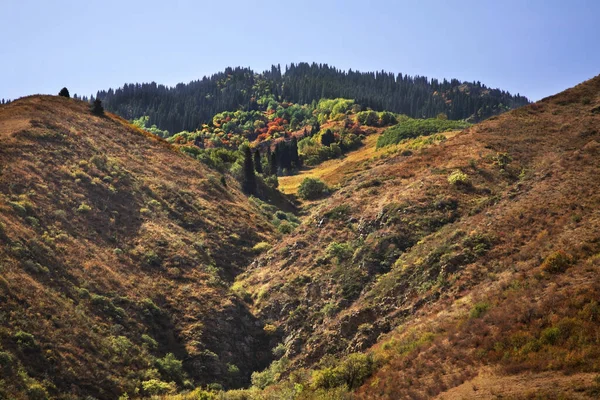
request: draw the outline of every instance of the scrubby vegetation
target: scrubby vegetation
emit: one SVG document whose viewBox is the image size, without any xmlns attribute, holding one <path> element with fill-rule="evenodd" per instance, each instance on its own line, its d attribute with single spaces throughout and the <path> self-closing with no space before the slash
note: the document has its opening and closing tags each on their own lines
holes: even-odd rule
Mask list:
<svg viewBox="0 0 600 400">
<path fill-rule="evenodd" d="M 444 119 L 435 118 L 425 119 L 418 119 L 406 118 L 396 125 L 389 128 L 378 138 L 377 145 L 378 148 L 400 143 L 402 140 L 414 138 L 421 136 L 426 136 L 437 133 L 467 128 L 471 124 L 461 121 L 455 121 Z"/>
</svg>

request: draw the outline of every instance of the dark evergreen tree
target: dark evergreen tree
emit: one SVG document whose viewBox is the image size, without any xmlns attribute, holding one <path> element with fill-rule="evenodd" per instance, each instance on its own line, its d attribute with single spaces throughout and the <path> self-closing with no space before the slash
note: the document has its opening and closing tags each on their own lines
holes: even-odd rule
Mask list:
<svg viewBox="0 0 600 400">
<path fill-rule="evenodd" d="M 329 146 L 333 143 L 335 142 L 335 137 L 333 133 L 330 129 L 327 129 L 325 133 L 321 136 L 321 144 L 324 146 Z"/>
<path fill-rule="evenodd" d="M 277 152 L 279 156 L 279 165 L 284 172 L 289 173 L 292 169 L 291 157 L 290 150 L 290 146 L 288 142 L 284 141 L 280 141 L 277 145 Z"/>
<path fill-rule="evenodd" d="M 320 126 L 319 122 L 316 122 L 312 125 L 310 135 L 313 136 L 319 132 L 320 130 Z"/>
<path fill-rule="evenodd" d="M 263 168 L 262 168 L 260 151 L 258 150 L 257 149 L 254 153 L 254 167 L 256 172 L 262 174 L 263 172 Z"/>
<path fill-rule="evenodd" d="M 271 153 L 270 158 L 270 174 L 273 175 L 278 175 L 279 167 L 279 154 L 277 146 L 274 151 Z"/>
<path fill-rule="evenodd" d="M 98 99 L 95 99 L 93 103 L 91 109 L 93 114 L 100 116 L 104 115 L 104 109 L 102 105 L 102 101 Z"/>
<path fill-rule="evenodd" d="M 250 148 L 247 145 L 244 150 L 244 159 L 242 185 L 242 190 L 247 194 L 255 194 L 256 190 L 256 179 L 252 155 Z"/>
<path fill-rule="evenodd" d="M 301 161 L 298 152 L 298 145 L 297 140 L 295 136 L 293 136 L 291 141 L 290 144 L 290 153 L 291 167 L 294 169 L 300 169 L 301 165 Z"/>
<path fill-rule="evenodd" d="M 266 162 L 267 167 L 265 173 L 268 175 L 274 175 L 277 173 L 273 173 L 272 159 L 271 149 L 268 145 L 265 156 Z"/>
<path fill-rule="evenodd" d="M 60 91 L 58 95 L 63 97 L 70 98 L 70 94 L 67 88 L 65 87 L 63 87 Z"/>
</svg>

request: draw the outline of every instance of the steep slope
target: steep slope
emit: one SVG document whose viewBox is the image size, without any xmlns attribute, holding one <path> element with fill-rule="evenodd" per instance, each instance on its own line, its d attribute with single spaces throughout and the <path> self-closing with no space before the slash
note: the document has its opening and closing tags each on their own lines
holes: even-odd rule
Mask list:
<svg viewBox="0 0 600 400">
<path fill-rule="evenodd" d="M 234 180 L 226 176 L 226 188 L 206 166 L 172 149 L 169 144 L 133 127 L 115 115 L 92 116 L 87 103 L 59 97 L 31 96 L 0 107 L 0 394 L 0 398 L 42 398 L 46 393 L 61 398 L 80 398 L 90 395 L 100 399 L 114 399 L 123 393 L 171 391 L 162 381 L 183 386 L 216 382 L 234 386 L 248 381 L 250 372 L 269 363 L 268 341 L 259 322 L 248 312 L 246 305 L 228 292 L 229 283 L 253 257 L 252 245 L 273 238 L 272 226 L 249 204 Z"/>
<path fill-rule="evenodd" d="M 284 357 L 269 372 L 295 371 L 287 382 L 268 390 L 269 394 L 297 386 L 331 391 L 328 398 L 343 398 L 344 386 L 357 389 L 374 370 L 374 376 L 357 392 L 360 398 L 429 398 L 476 376 L 482 367 L 490 366 L 501 382 L 507 374 L 542 371 L 600 373 L 600 310 L 597 303 L 600 292 L 600 197 L 598 188 L 600 168 L 600 76 L 566 92 L 488 120 L 442 142 L 418 140 L 406 142 L 379 158 L 366 159 L 331 197 L 310 207 L 309 216 L 297 230 L 252 264 L 235 286 L 248 293 L 258 317 L 271 323 L 282 344 L 276 352 Z M 555 379 L 558 387 L 547 397 L 571 392 L 567 380 Z M 344 359 L 348 353 L 374 351 L 374 362 L 359 357 Z M 583 385 L 578 392 L 585 397 L 600 389 Z M 302 367 L 320 370 L 311 377 L 300 372 Z M 593 379 L 586 375 L 581 381 L 593 386 Z M 314 398 L 305 391 L 299 398 Z"/>
</svg>

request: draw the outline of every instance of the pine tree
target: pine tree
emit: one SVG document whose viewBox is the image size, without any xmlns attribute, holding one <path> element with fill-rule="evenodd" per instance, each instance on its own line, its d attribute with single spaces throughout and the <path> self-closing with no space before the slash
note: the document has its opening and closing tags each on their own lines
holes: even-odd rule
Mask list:
<svg viewBox="0 0 600 400">
<path fill-rule="evenodd" d="M 320 125 L 318 121 L 312 125 L 310 135 L 313 136 L 319 132 L 320 130 Z"/>
<path fill-rule="evenodd" d="M 254 194 L 256 191 L 256 179 L 251 151 L 249 147 L 245 145 L 244 154 L 244 161 L 243 174 L 242 187 L 243 191 L 247 194 Z"/>
<path fill-rule="evenodd" d="M 256 172 L 262 174 L 263 172 L 261 161 L 260 151 L 258 150 L 257 149 L 254 153 L 254 167 Z"/>
<path fill-rule="evenodd" d="M 330 146 L 335 141 L 335 137 L 333 133 L 330 129 L 327 129 L 325 133 L 321 136 L 321 144 L 324 146 Z"/>
<path fill-rule="evenodd" d="M 298 152 L 298 146 L 296 137 L 294 136 L 291 141 L 290 144 L 290 156 L 291 164 L 292 168 L 296 169 L 300 169 L 301 165 L 301 161 Z"/>
<path fill-rule="evenodd" d="M 292 167 L 291 162 L 290 151 L 290 147 L 288 143 L 284 141 L 280 141 L 277 145 L 277 152 L 279 156 L 278 162 L 280 167 L 288 173 Z"/>
<path fill-rule="evenodd" d="M 70 94 L 67 88 L 65 87 L 63 87 L 60 91 L 58 95 L 62 97 L 70 98 Z"/>
<path fill-rule="evenodd" d="M 268 175 L 273 175 L 272 169 L 271 152 L 270 146 L 268 146 L 267 149 L 265 157 L 266 157 L 267 168 L 265 172 L 267 176 Z"/>
<path fill-rule="evenodd" d="M 94 101 L 91 109 L 93 114 L 100 116 L 104 115 L 104 109 L 102 105 L 102 101 L 98 99 L 94 100 Z"/>
<path fill-rule="evenodd" d="M 278 160 L 279 158 L 279 154 L 276 146 L 275 151 L 273 151 L 270 155 L 270 174 L 273 175 L 277 175 L 279 166 Z"/>
</svg>

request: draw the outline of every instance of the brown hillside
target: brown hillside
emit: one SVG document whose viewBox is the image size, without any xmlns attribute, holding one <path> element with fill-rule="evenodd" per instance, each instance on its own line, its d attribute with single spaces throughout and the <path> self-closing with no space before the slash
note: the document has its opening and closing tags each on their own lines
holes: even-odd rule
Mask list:
<svg viewBox="0 0 600 400">
<path fill-rule="evenodd" d="M 369 159 L 338 191 L 312 208 L 304 223 L 291 235 L 253 263 L 237 284 L 251 294 L 258 317 L 276 326 L 292 371 L 301 367 L 322 368 L 327 374 L 304 383 L 314 388 L 326 388 L 351 382 L 335 378 L 337 361 L 349 353 L 371 351 L 375 354 L 376 373 L 358 390 L 358 398 L 430 398 L 475 376 L 482 367 L 494 369 L 496 387 L 503 376 L 542 371 L 553 373 L 600 373 L 600 213 L 600 76 L 561 94 L 485 121 L 439 144 L 405 143 L 393 155 Z M 545 394 L 551 398 L 575 389 L 563 387 L 570 380 L 547 378 L 558 383 Z M 584 385 L 577 388 L 580 396 L 591 397 L 596 389 Z M 532 394 L 511 392 L 512 399 Z M 582 382 L 593 382 L 588 376 Z"/>
<path fill-rule="evenodd" d="M 42 398 L 44 392 L 63 398 L 81 398 L 88 394 L 100 399 L 113 399 L 126 392 L 144 391 L 142 382 L 154 379 L 174 383 L 180 388 L 193 383 L 219 382 L 227 386 L 247 382 L 251 371 L 265 367 L 270 358 L 262 326 L 248 311 L 245 304 L 229 293 L 228 283 L 251 260 L 253 244 L 273 238 L 272 226 L 250 205 L 229 176 L 225 188 L 211 170 L 114 115 L 93 116 L 86 103 L 59 97 L 31 96 L 0 107 L 0 398 Z M 168 352 L 183 361 L 184 373 L 177 368 L 177 362 L 160 362 Z"/>
</svg>

